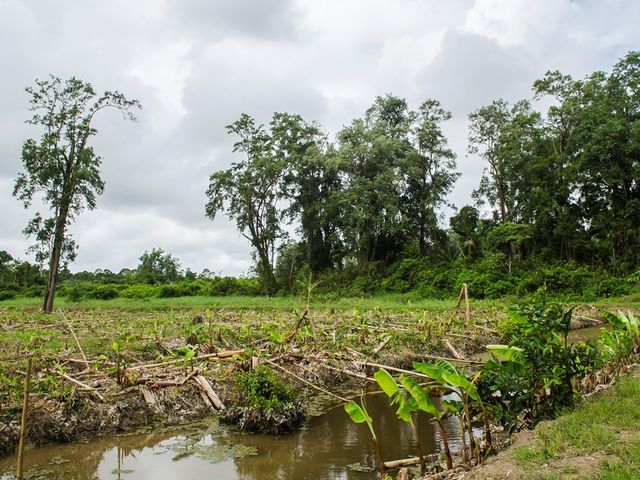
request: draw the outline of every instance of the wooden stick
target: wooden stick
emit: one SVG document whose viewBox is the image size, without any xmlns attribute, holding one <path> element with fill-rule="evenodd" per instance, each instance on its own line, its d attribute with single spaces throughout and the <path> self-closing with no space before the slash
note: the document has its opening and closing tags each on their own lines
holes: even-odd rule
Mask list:
<svg viewBox="0 0 640 480">
<path fill-rule="evenodd" d="M 75 385 L 83 389 L 91 392 L 98 397 L 101 401 L 105 401 L 104 397 L 97 391 L 97 389 L 75 379 L 61 372 L 54 370 L 46 370 L 49 372 L 57 375 Z"/>
<path fill-rule="evenodd" d="M 420 457 L 411 457 L 409 458 L 396 460 L 384 462 L 386 469 L 397 469 L 414 465 L 420 464 Z M 425 462 L 430 463 L 437 461 L 439 461 L 439 454 L 432 454 L 424 456 Z"/>
<path fill-rule="evenodd" d="M 63 309 L 59 309 L 59 313 L 61 314 L 67 325 L 73 337 L 80 352 L 84 362 L 87 370 L 90 370 L 90 366 L 85 354 L 78 339 L 72 326 L 70 322 L 67 318 L 62 310 Z"/>
<path fill-rule="evenodd" d="M 297 375 L 294 373 L 267 359 L 265 359 L 265 362 L 270 364 L 282 371 L 288 375 L 293 377 L 309 386 L 314 389 L 338 399 L 343 402 L 348 403 L 349 400 L 314 384 Z"/>
<path fill-rule="evenodd" d="M 443 343 L 450 351 L 454 357 L 458 360 L 463 360 L 464 358 L 457 350 L 449 341 L 449 340 L 444 338 Z"/>
<path fill-rule="evenodd" d="M 150 390 L 144 387 L 143 386 L 140 390 L 146 403 L 156 411 L 160 411 L 157 405 L 157 400 L 155 397 L 154 393 Z"/>
<path fill-rule="evenodd" d="M 396 475 L 396 480 L 411 480 L 412 478 L 411 472 L 410 472 L 409 468 L 405 467 L 399 471 L 397 477 Z"/>
<path fill-rule="evenodd" d="M 384 348 L 389 341 L 391 340 L 392 336 L 388 334 L 372 351 L 372 355 L 377 355 L 382 348 Z"/>
<path fill-rule="evenodd" d="M 305 319 L 307 316 L 309 312 L 309 308 L 307 306 L 303 312 L 299 319 L 297 321 L 295 325 L 293 330 L 288 334 L 283 343 L 290 343 L 295 337 L 302 323 Z"/>
<path fill-rule="evenodd" d="M 369 377 L 363 373 L 359 373 L 346 369 L 342 369 L 326 364 L 322 364 L 321 366 L 327 369 L 348 375 L 361 380 L 371 381 L 369 382 L 377 383 L 376 379 Z"/>
<path fill-rule="evenodd" d="M 221 351 L 217 352 L 217 357 L 221 359 L 230 358 L 236 355 L 239 355 L 244 353 L 244 349 L 235 349 L 237 350 L 233 350 Z M 196 361 L 199 358 L 204 358 L 204 356 L 198 356 L 200 357 L 196 357 Z"/>
<path fill-rule="evenodd" d="M 418 372 L 406 370 L 398 368 L 380 364 L 369 362 L 362 362 L 356 361 L 354 363 L 367 367 L 368 366 L 376 368 L 382 368 L 388 370 L 413 376 L 427 379 L 435 385 L 436 383 L 428 376 Z"/>
<path fill-rule="evenodd" d="M 601 320 L 588 317 L 581 315 L 574 315 L 574 318 L 580 319 L 592 322 L 595 324 L 600 324 L 604 322 Z"/>
<path fill-rule="evenodd" d="M 181 380 L 177 381 L 173 380 L 169 381 L 170 380 L 162 380 L 154 381 L 150 380 L 147 382 L 149 385 L 162 387 L 169 386 L 181 386 L 185 384 L 188 380 L 195 376 L 199 374 L 199 369 L 196 368 L 185 377 Z"/>
<path fill-rule="evenodd" d="M 220 410 L 224 410 L 226 408 L 224 404 L 220 399 L 211 386 L 207 379 L 204 376 L 198 375 L 195 376 L 195 380 L 206 394 L 209 399 L 216 409 Z"/>
<path fill-rule="evenodd" d="M 223 351 L 209 354 L 201 355 L 194 357 L 194 361 L 217 358 L 222 359 L 228 358 L 244 353 L 244 350 L 231 350 L 229 351 Z M 159 367 L 166 366 L 178 363 L 185 360 L 183 358 L 179 358 L 173 360 L 150 364 L 146 364 L 130 366 L 126 369 L 129 371 L 133 371 L 148 368 L 154 368 Z"/>
<path fill-rule="evenodd" d="M 460 304 L 464 294 L 464 285 L 467 285 L 465 284 L 462 285 L 457 301 L 456 305 L 454 309 L 454 313 L 458 311 Z"/>
<path fill-rule="evenodd" d="M 469 324 L 471 323 L 471 314 L 469 298 L 467 283 L 463 283 L 463 288 L 465 300 L 465 313 L 466 323 Z"/>
<path fill-rule="evenodd" d="M 207 395 L 202 389 L 198 389 L 198 391 L 204 402 L 211 412 L 216 412 L 216 410 L 211 401 Z"/>
<path fill-rule="evenodd" d="M 18 460 L 16 475 L 17 480 L 22 480 L 23 476 L 24 451 L 26 435 L 29 400 L 29 391 L 32 366 L 32 357 L 29 357 L 28 360 L 24 386 L 23 403 L 20 434 L 19 437 Z"/>
</svg>

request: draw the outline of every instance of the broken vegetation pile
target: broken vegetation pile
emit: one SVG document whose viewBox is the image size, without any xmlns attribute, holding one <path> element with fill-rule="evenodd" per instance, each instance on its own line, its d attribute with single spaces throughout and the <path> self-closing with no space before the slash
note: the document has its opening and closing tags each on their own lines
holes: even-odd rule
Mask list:
<svg viewBox="0 0 640 480">
<path fill-rule="evenodd" d="M 0 412 L 0 452 L 7 454 L 15 450 L 21 408 L 25 358 L 30 355 L 34 358 L 30 419 L 27 435 L 29 443 L 37 445 L 117 432 L 152 424 L 174 424 L 236 407 L 242 408 L 246 398 L 237 385 L 238 374 L 266 362 L 283 381 L 305 387 L 302 395 L 279 413 L 277 408 L 267 409 L 279 431 L 289 430 L 302 422 L 302 405 L 309 391 L 333 389 L 337 384 L 346 391 L 352 391 L 363 381 L 370 381 L 371 362 L 405 367 L 427 355 L 451 355 L 443 342 L 444 337 L 454 338 L 458 350 L 470 354 L 496 336 L 493 327 L 496 310 L 490 307 L 477 311 L 472 324 L 467 324 L 463 318 L 444 311 L 417 311 L 408 307 L 400 311 L 366 310 L 283 311 L 217 310 L 128 310 L 76 309 L 45 315 L 33 309 L 2 308 L 0 314 L 3 319 L 0 334 Z M 246 428 L 255 429 L 255 422 L 246 415 Z"/>
</svg>

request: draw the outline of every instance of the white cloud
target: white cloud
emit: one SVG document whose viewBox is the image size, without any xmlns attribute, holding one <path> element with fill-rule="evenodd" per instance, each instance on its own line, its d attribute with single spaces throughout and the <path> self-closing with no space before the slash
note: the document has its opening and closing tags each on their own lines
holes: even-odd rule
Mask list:
<svg viewBox="0 0 640 480">
<path fill-rule="evenodd" d="M 426 98 L 436 98 L 455 115 L 445 128 L 463 173 L 450 200 L 460 206 L 469 201 L 469 192 L 476 187 L 483 165 L 475 158 L 466 158 L 466 115 L 499 96 L 512 100 L 529 96 L 531 83 L 549 69 L 559 69 L 580 77 L 596 69 L 605 69 L 640 42 L 640 3 L 629 0 L 594 1 L 544 0 L 397 0 L 329 0 L 320 2 L 271 0 L 101 1 L 0 0 L 0 64 L 4 65 L 0 91 L 0 198 L 0 247 L 21 258 L 28 243 L 20 233 L 30 215 L 11 196 L 13 181 L 20 168 L 20 147 L 26 137 L 39 135 L 37 130 L 23 122 L 30 116 L 24 87 L 51 72 L 62 77 L 74 75 L 93 83 L 97 90 L 117 89 L 144 104 L 138 125 L 123 121 L 116 112 L 102 112 L 95 124 L 99 131 L 92 144 L 104 160 L 102 170 L 107 186 L 96 211 L 83 213 L 72 228 L 81 249 L 73 270 L 132 267 L 144 250 L 159 246 L 180 258 L 184 266 L 233 274 L 246 272 L 250 263 L 250 247 L 225 217 L 212 222 L 204 217 L 205 191 L 210 173 L 230 165 L 232 140 L 223 128 L 245 112 L 266 123 L 274 111 L 289 111 L 322 123 L 332 134 L 365 111 L 375 96 L 389 92 L 407 98 L 413 107 Z"/>
</svg>

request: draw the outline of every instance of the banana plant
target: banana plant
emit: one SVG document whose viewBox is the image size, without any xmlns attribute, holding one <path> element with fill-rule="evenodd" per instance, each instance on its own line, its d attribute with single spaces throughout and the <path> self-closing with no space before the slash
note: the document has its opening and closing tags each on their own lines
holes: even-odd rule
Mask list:
<svg viewBox="0 0 640 480">
<path fill-rule="evenodd" d="M 469 437 L 469 445 L 472 450 L 476 451 L 477 456 L 480 457 L 480 452 L 473 435 L 472 417 L 470 411 L 470 405 L 473 400 L 482 411 L 485 428 L 485 434 L 487 445 L 490 445 L 491 439 L 488 421 L 488 414 L 484 407 L 476 386 L 463 375 L 458 372 L 452 364 L 445 360 L 439 360 L 434 364 L 430 364 L 419 362 L 414 362 L 413 366 L 415 370 L 426 375 L 435 381 L 441 386 L 456 394 L 462 402 L 466 426 Z M 463 438 L 464 440 L 464 432 L 461 432 Z"/>
<path fill-rule="evenodd" d="M 386 470 L 377 436 L 373 427 L 373 421 L 367 410 L 364 393 L 362 394 L 360 400 L 360 404 L 352 401 L 349 402 L 344 405 L 345 410 L 353 422 L 357 424 L 366 423 L 370 431 L 372 438 L 372 440 L 378 461 L 382 480 L 386 480 Z"/>
<path fill-rule="evenodd" d="M 630 311 L 626 315 L 619 310 L 618 313 L 604 312 L 604 316 L 614 329 L 608 330 L 604 329 L 600 339 L 600 343 L 603 349 L 603 357 L 610 361 L 613 360 L 616 369 L 619 373 L 625 363 L 625 357 L 639 350 L 640 346 L 640 325 L 638 320 Z"/>
<path fill-rule="evenodd" d="M 516 346 L 502 345 L 486 345 L 486 347 L 494 357 L 500 361 L 509 361 L 518 363 L 522 363 L 521 357 L 524 349 Z"/>
<path fill-rule="evenodd" d="M 609 312 L 604 312 L 604 316 L 615 329 L 626 331 L 632 338 L 634 345 L 637 345 L 640 334 L 640 323 L 630 311 L 626 315 L 620 311 L 616 314 Z"/>
<path fill-rule="evenodd" d="M 426 465 L 423 452 L 416 427 L 410 414 L 418 410 L 417 404 L 406 399 L 400 387 L 389 373 L 384 369 L 380 369 L 374 373 L 374 378 L 387 396 L 391 399 L 391 405 L 398 405 L 396 413 L 397 417 L 408 424 L 411 427 L 420 461 L 421 470 L 421 474 L 425 476 L 426 470 Z"/>
<path fill-rule="evenodd" d="M 400 378 L 400 382 L 411 395 L 419 409 L 429 414 L 435 419 L 438 424 L 445 452 L 446 464 L 449 470 L 453 468 L 453 464 L 446 431 L 442 421 L 445 415 L 445 413 L 439 410 L 431 399 L 429 395 L 414 379 L 403 374 Z"/>
</svg>

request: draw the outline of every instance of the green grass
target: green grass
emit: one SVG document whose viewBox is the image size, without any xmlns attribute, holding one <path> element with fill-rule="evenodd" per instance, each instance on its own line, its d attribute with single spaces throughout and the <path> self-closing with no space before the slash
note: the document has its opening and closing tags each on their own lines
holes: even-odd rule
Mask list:
<svg viewBox="0 0 640 480">
<path fill-rule="evenodd" d="M 152 310 L 217 309 L 222 308 L 232 310 L 286 310 L 301 309 L 306 305 L 306 299 L 301 296 L 289 295 L 272 297 L 264 296 L 197 296 L 170 298 L 152 298 L 142 299 L 120 298 L 109 300 L 91 300 L 85 299 L 79 302 L 73 302 L 64 297 L 56 297 L 55 308 L 75 309 Z M 417 309 L 435 311 L 452 310 L 455 306 L 455 298 L 447 299 L 438 299 L 422 298 L 414 294 L 385 294 L 363 297 L 340 297 L 336 295 L 317 294 L 312 301 L 312 309 L 321 310 L 351 311 L 355 308 L 360 310 L 404 311 Z M 594 302 L 568 302 L 586 305 L 593 305 L 603 308 L 638 308 L 639 299 L 635 295 L 619 298 L 604 298 Z M 506 305 L 518 303 L 522 299 L 509 297 L 501 299 L 471 299 L 473 309 L 483 309 L 502 308 Z M 41 297 L 18 297 L 10 300 L 0 301 L 0 307 L 37 309 L 41 307 L 42 301 Z M 559 302 L 565 298 L 558 298 Z"/>
<path fill-rule="evenodd" d="M 111 300 L 83 300 L 79 302 L 72 302 L 63 297 L 56 299 L 55 308 L 72 309 L 106 309 L 129 310 L 153 310 L 222 308 L 236 310 L 291 310 L 295 308 L 304 308 L 306 300 L 301 297 L 291 296 L 278 296 L 274 297 L 260 296 L 222 296 L 218 297 L 202 296 L 190 297 L 136 299 L 118 298 Z M 392 294 L 370 297 L 355 297 L 335 298 L 324 296 L 318 296 L 312 300 L 312 308 L 322 310 L 328 310 L 351 311 L 355 308 L 362 310 L 371 310 L 400 311 L 410 309 L 421 309 L 438 311 L 454 309 L 455 300 L 424 299 L 410 295 Z M 29 298 L 22 297 L 0 302 L 0 307 L 15 308 L 39 308 L 42 302 L 42 298 Z M 489 307 L 501 303 L 497 301 L 474 301 L 474 304 Z"/>
<path fill-rule="evenodd" d="M 538 428 L 536 444 L 515 447 L 512 453 L 517 464 L 526 469 L 530 478 L 540 478 L 548 472 L 548 465 L 561 459 L 598 454 L 604 455 L 606 459 L 600 463 L 597 470 L 590 475 L 577 478 L 612 479 L 640 479 L 640 410 L 638 406 L 640 399 L 640 378 L 637 374 L 633 377 L 621 379 L 614 387 L 593 397 L 570 412 L 547 425 Z M 571 475 L 580 474 L 565 466 L 559 471 L 559 475 L 551 478 L 575 478 Z"/>
</svg>

